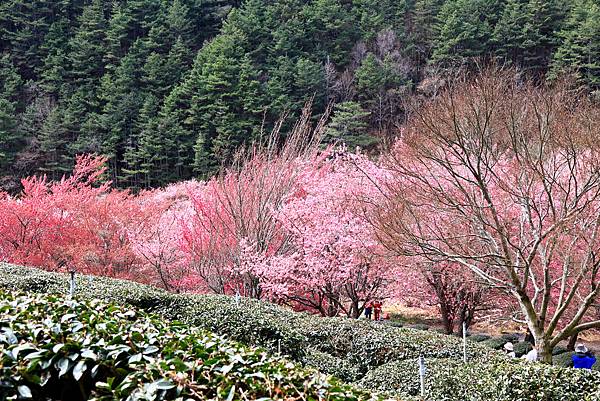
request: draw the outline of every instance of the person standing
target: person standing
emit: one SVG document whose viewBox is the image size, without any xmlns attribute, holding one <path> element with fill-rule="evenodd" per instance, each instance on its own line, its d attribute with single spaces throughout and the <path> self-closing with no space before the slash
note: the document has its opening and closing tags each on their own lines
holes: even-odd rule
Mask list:
<svg viewBox="0 0 600 401">
<path fill-rule="evenodd" d="M 572 355 L 573 367 L 580 369 L 591 369 L 596 362 L 596 358 L 589 350 L 585 345 L 580 343 L 575 348 L 575 354 Z"/>
<path fill-rule="evenodd" d="M 514 346 L 512 342 L 507 342 L 503 347 L 505 354 L 511 358 L 515 358 L 516 356 L 515 352 L 514 351 Z"/>
<path fill-rule="evenodd" d="M 364 311 L 365 317 L 369 320 L 371 320 L 372 312 L 372 305 L 370 301 L 365 305 L 365 307 Z"/>
<path fill-rule="evenodd" d="M 379 321 L 382 309 L 382 302 L 379 300 L 375 300 L 372 305 L 373 305 L 374 313 L 374 320 Z"/>
</svg>

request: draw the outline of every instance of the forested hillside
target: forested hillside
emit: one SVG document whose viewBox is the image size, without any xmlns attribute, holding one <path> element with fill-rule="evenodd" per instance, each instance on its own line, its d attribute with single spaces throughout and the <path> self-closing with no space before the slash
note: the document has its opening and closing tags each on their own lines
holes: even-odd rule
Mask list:
<svg viewBox="0 0 600 401">
<path fill-rule="evenodd" d="M 72 168 L 76 153 L 99 153 L 108 157 L 110 177 L 117 186 L 137 188 L 152 187 L 195 176 L 207 177 L 241 145 L 261 138 L 286 111 L 294 116 L 311 97 L 316 117 L 332 102 L 336 104 L 326 140 L 343 139 L 351 146 L 371 147 L 391 136 L 403 122 L 405 101 L 415 93 L 430 95 L 442 84 L 444 75 L 473 65 L 475 59 L 511 63 L 540 79 L 553 79 L 566 71 L 575 73 L 590 92 L 600 89 L 600 0 L 128 0 L 0 0 L 0 186 L 9 191 L 18 190 L 18 177 L 43 172 L 55 179 Z"/>
</svg>

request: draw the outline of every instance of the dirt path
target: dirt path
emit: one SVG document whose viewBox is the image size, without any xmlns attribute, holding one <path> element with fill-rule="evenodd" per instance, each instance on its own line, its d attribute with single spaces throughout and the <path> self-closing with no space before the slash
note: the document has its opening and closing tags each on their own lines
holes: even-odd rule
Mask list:
<svg viewBox="0 0 600 401">
<path fill-rule="evenodd" d="M 424 324 L 435 330 L 436 329 L 442 330 L 443 326 L 437 314 L 436 307 L 425 308 L 409 306 L 397 304 L 391 305 L 384 305 L 383 312 L 389 313 L 392 319 L 399 321 L 408 326 L 416 324 Z M 489 335 L 493 337 L 505 334 L 519 334 L 521 339 L 523 339 L 526 331 L 525 325 L 519 324 L 512 321 L 504 320 L 504 321 L 492 318 L 483 318 L 472 326 L 469 330 L 472 333 Z M 597 353 L 600 352 L 600 331 L 595 330 L 586 332 L 579 336 L 579 341 L 585 343 L 588 348 Z M 560 346 L 567 347 L 567 341 L 560 342 Z"/>
</svg>

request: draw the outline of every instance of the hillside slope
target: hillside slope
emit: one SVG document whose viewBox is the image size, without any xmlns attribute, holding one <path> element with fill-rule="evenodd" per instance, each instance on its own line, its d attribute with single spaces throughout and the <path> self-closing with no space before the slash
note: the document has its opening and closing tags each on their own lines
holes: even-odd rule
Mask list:
<svg viewBox="0 0 600 401">
<path fill-rule="evenodd" d="M 404 119 L 406 101 L 419 87 L 422 94 L 433 94 L 441 86 L 444 74 L 472 66 L 475 59 L 494 60 L 516 66 L 536 78 L 555 77 L 565 71 L 576 71 L 580 81 L 592 91 L 600 87 L 599 49 L 600 9 L 597 0 L 562 1 L 558 0 L 275 0 L 271 1 L 241 0 L 117 0 L 35 1 L 5 0 L 0 5 L 0 188 L 18 191 L 18 177 L 44 171 L 55 179 L 71 168 L 75 154 L 96 152 L 110 157 L 111 179 L 119 186 L 136 188 L 158 186 L 181 179 L 212 174 L 222 162 L 227 162 L 238 146 L 261 138 L 286 111 L 295 114 L 311 98 L 315 115 L 322 113 L 329 102 L 336 103 L 327 140 L 342 139 L 352 146 L 373 147 L 380 139 L 390 139 Z"/>
</svg>

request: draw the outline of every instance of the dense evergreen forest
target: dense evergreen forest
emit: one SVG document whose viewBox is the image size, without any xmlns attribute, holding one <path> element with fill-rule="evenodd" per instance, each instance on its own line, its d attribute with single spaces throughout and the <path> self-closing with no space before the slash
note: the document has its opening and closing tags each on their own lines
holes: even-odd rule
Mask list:
<svg viewBox="0 0 600 401">
<path fill-rule="evenodd" d="M 600 0 L 138 0 L 0 0 L 0 187 L 12 192 L 18 189 L 18 177 L 42 172 L 55 179 L 72 168 L 75 154 L 90 152 L 108 156 L 111 178 L 117 186 L 137 188 L 152 187 L 187 178 L 208 176 L 241 145 L 262 138 L 285 112 L 290 117 L 284 123 L 284 131 L 308 99 L 313 99 L 313 112 L 317 116 L 334 103 L 327 139 L 343 139 L 351 146 L 372 147 L 385 140 L 403 123 L 405 101 L 416 93 L 430 96 L 443 84 L 444 75 L 472 66 L 475 59 L 511 64 L 539 79 L 552 79 L 567 71 L 575 74 L 591 93 L 600 89 Z"/>
</svg>

